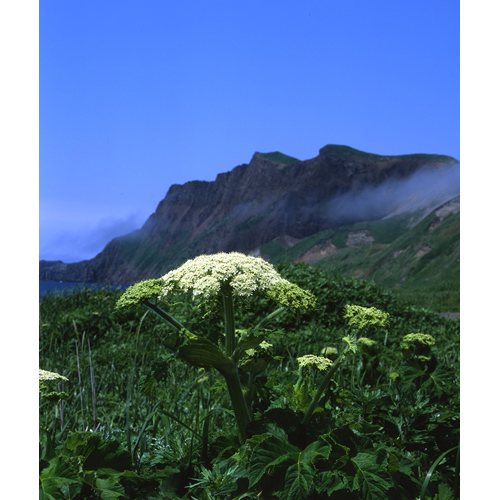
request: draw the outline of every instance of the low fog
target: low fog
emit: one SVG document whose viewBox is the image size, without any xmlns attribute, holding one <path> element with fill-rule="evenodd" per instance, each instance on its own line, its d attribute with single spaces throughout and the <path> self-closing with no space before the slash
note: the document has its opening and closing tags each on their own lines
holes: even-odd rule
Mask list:
<svg viewBox="0 0 500 500">
<path fill-rule="evenodd" d="M 337 196 L 327 203 L 325 209 L 327 218 L 346 223 L 363 220 L 372 220 L 405 212 L 426 208 L 432 209 L 452 199 L 460 194 L 460 164 L 456 163 L 450 166 L 438 168 L 424 167 L 410 176 L 403 179 L 391 178 L 375 187 L 356 190 Z"/>
<path fill-rule="evenodd" d="M 82 214 L 74 218 L 73 230 L 61 232 L 58 227 L 44 227 L 44 237 L 45 243 L 40 242 L 40 260 L 61 260 L 66 263 L 77 262 L 90 259 L 94 257 L 103 250 L 106 245 L 114 238 L 127 234 L 141 227 L 145 219 L 144 214 L 134 213 L 124 217 L 105 217 L 96 222 Z"/>
</svg>

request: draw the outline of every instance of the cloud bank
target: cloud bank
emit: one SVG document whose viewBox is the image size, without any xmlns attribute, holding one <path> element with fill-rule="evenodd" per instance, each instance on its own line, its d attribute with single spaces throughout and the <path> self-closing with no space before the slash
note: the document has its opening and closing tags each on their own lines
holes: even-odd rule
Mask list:
<svg viewBox="0 0 500 500">
<path fill-rule="evenodd" d="M 116 216 L 101 218 L 96 221 L 88 218 L 82 212 L 73 219 L 72 230 L 60 231 L 60 227 L 53 223 L 49 225 L 40 223 L 40 237 L 39 260 L 61 260 L 66 263 L 77 262 L 93 258 L 102 251 L 106 244 L 114 238 L 127 234 L 141 227 L 145 221 L 145 214 L 133 213 L 122 217 Z"/>
<path fill-rule="evenodd" d="M 386 216 L 396 215 L 405 211 L 414 211 L 424 208 L 434 208 L 460 194 L 460 164 L 456 163 L 447 167 L 437 168 L 423 167 L 410 176 L 403 179 L 391 178 L 377 186 L 358 190 L 353 190 L 335 197 L 328 202 L 325 209 L 326 215 L 331 221 L 349 223 L 361 220 L 372 220 Z"/>
</svg>

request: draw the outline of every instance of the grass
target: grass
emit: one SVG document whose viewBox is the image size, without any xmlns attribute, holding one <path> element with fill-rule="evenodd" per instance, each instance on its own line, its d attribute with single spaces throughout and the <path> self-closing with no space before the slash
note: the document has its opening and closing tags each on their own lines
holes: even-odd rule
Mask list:
<svg viewBox="0 0 500 500">
<path fill-rule="evenodd" d="M 66 376 L 70 380 L 58 389 L 69 393 L 61 405 L 41 400 L 40 426 L 49 433 L 57 450 L 51 456 L 46 436 L 42 441 L 42 463 L 45 491 L 63 496 L 50 489 L 50 462 L 59 474 L 70 474 L 67 464 L 80 464 L 71 477 L 74 499 L 108 497 L 163 499 L 247 497 L 256 499 L 259 492 L 278 493 L 283 499 L 291 491 L 289 481 L 302 468 L 308 472 L 304 493 L 296 492 L 296 498 L 305 498 L 313 486 L 327 499 L 336 495 L 355 500 L 370 498 L 367 492 L 375 483 L 383 490 L 380 498 L 414 500 L 425 485 L 427 500 L 454 487 L 458 421 L 459 324 L 400 300 L 396 294 L 371 282 L 327 272 L 315 266 L 279 264 L 280 275 L 317 295 L 317 306 L 314 312 L 285 315 L 266 335 L 273 348 L 263 372 L 254 380 L 256 421 L 252 422 L 252 438 L 241 448 L 235 439 L 234 422 L 223 379 L 213 370 L 198 369 L 175 360 L 171 350 L 177 341 L 173 330 L 157 316 L 142 309 L 116 310 L 114 306 L 122 292 L 111 289 L 82 289 L 69 293 L 48 294 L 40 299 L 40 367 Z M 324 397 L 315 402 L 320 411 L 304 416 L 322 376 L 304 373 L 300 379 L 297 358 L 306 354 L 320 355 L 323 347 L 341 347 L 345 334 L 344 307 L 352 303 L 387 311 L 392 317 L 387 332 L 370 331 L 363 334 L 377 341 L 374 351 L 359 351 L 337 368 L 330 384 L 324 384 Z M 215 320 L 214 311 L 198 309 L 181 297 L 168 307 L 189 329 L 205 332 L 211 338 L 222 325 Z M 404 358 L 400 345 L 404 336 L 414 331 L 434 336 L 436 343 L 431 352 L 432 365 L 424 365 L 416 358 Z M 256 297 L 241 304 L 236 317 L 238 328 L 246 328 L 267 312 L 267 301 Z M 112 450 L 116 441 L 121 448 L 108 456 L 105 468 L 95 470 L 85 461 L 94 435 L 101 450 Z M 124 473 L 113 460 L 113 456 L 124 458 L 122 448 L 131 460 Z M 309 428 L 306 438 L 292 426 L 305 420 Z M 366 465 L 374 484 L 355 474 Z M 63 444 L 68 440 L 85 442 L 73 452 Z M 94 475 L 100 481 L 79 484 Z M 112 488 L 106 493 L 94 489 L 98 486 Z M 261 469 L 268 459 L 276 466 Z M 97 432 L 78 435 L 86 428 Z M 248 374 L 242 376 L 242 384 L 248 384 Z M 338 473 L 344 480 L 335 484 Z M 445 452 L 450 460 L 440 461 Z M 332 483 L 341 490 L 334 494 Z"/>
</svg>

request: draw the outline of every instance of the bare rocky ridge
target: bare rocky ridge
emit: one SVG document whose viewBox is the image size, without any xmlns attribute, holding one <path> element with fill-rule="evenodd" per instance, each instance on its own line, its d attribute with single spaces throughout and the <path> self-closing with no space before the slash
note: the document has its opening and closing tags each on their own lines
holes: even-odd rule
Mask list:
<svg viewBox="0 0 500 500">
<path fill-rule="evenodd" d="M 113 239 L 96 258 L 72 264 L 40 261 L 40 279 L 51 280 L 117 283 L 130 283 L 142 279 L 159 276 L 190 258 L 200 254 L 234 250 L 257 254 L 261 245 L 277 238 L 288 238 L 292 244 L 305 237 L 329 228 L 362 220 L 377 220 L 398 209 L 388 197 L 386 202 L 367 207 L 359 214 L 335 205 L 335 201 L 348 194 L 354 199 L 365 190 L 381 185 L 389 179 L 404 179 L 423 168 L 434 170 L 444 168 L 457 163 L 453 158 L 436 155 L 383 156 L 365 153 L 345 146 L 325 146 L 314 159 L 301 161 L 276 153 L 267 154 L 255 153 L 249 164 L 243 164 L 228 172 L 219 174 L 213 182 L 192 181 L 182 185 L 172 185 L 167 194 L 141 229 L 122 237 Z M 353 242 L 370 236 L 352 234 Z M 332 247 L 320 251 L 333 252 Z"/>
</svg>

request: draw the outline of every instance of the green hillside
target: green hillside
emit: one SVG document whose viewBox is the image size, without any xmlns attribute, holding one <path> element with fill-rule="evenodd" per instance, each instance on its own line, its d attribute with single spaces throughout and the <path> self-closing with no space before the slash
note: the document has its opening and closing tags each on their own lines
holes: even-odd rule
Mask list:
<svg viewBox="0 0 500 500">
<path fill-rule="evenodd" d="M 304 239 L 290 248 L 277 239 L 262 246 L 260 252 L 274 263 L 297 261 L 304 261 L 327 270 L 371 280 L 384 287 L 394 289 L 400 297 L 419 305 L 440 312 L 460 310 L 459 292 L 460 280 L 460 213 L 450 213 L 440 218 L 433 212 L 414 225 L 410 225 L 416 214 L 404 215 L 372 222 L 362 222 L 321 232 Z"/>
</svg>

